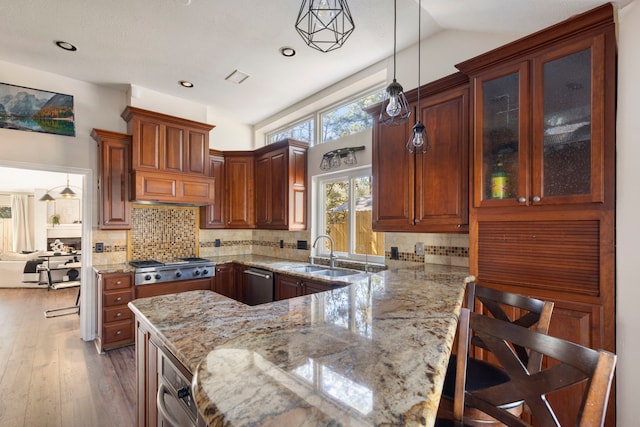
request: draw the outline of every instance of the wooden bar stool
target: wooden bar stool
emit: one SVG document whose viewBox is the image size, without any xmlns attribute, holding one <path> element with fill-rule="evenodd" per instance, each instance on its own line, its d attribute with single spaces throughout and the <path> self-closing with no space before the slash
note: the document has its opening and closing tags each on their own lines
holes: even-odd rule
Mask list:
<svg viewBox="0 0 640 427">
<path fill-rule="evenodd" d="M 469 337 L 472 333 L 481 339 L 483 343 L 495 356 L 509 379 L 505 382 L 492 387 L 466 391 L 463 380 L 456 383 L 453 420 L 437 420 L 436 426 L 441 427 L 468 425 L 463 415 L 465 407 L 477 408 L 507 426 L 528 427 L 532 425 L 509 412 L 501 406 L 514 400 L 524 401 L 535 426 L 560 426 L 556 416 L 546 397 L 556 391 L 570 387 L 586 385 L 582 394 L 580 410 L 573 425 L 584 427 L 603 426 L 616 362 L 616 355 L 604 350 L 595 350 L 555 337 L 475 313 L 463 307 L 460 318 L 460 336 L 458 348 L 459 355 L 468 353 Z M 545 357 L 550 361 L 545 368 L 531 371 L 514 350 L 515 346 L 528 348 Z M 458 378 L 463 378 L 467 371 L 467 357 L 458 357 L 456 366 Z"/>
<path fill-rule="evenodd" d="M 547 334 L 554 305 L 553 302 L 540 300 L 522 295 L 496 290 L 470 282 L 467 288 L 467 308 L 473 311 L 476 307 L 476 301 L 482 304 L 482 310 L 492 317 L 504 322 L 526 328 L 535 328 L 538 332 Z M 497 365 L 473 356 L 472 354 L 464 353 L 468 359 L 467 364 L 465 389 L 472 391 L 494 386 L 510 380 L 503 369 Z M 451 356 L 446 374 L 438 416 L 449 419 L 452 415 L 453 405 L 456 383 L 458 379 L 456 365 L 459 353 Z M 540 369 L 542 361 L 541 355 L 524 347 L 515 345 L 514 349 L 520 360 L 532 373 Z M 493 424 L 499 425 L 484 413 L 468 407 L 465 411 L 465 418 L 470 425 L 489 426 Z M 478 336 L 470 335 L 469 344 L 466 348 L 468 353 L 473 347 L 474 356 L 480 356 L 489 350 Z M 503 408 L 509 410 L 515 415 L 519 415 L 522 411 L 522 401 L 515 399 L 504 403 Z"/>
</svg>

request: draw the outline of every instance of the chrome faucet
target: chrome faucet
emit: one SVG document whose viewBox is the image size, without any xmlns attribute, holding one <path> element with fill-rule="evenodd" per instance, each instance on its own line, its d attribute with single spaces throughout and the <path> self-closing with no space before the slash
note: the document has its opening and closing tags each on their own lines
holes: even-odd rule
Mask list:
<svg viewBox="0 0 640 427">
<path fill-rule="evenodd" d="M 324 234 L 320 235 L 318 235 L 314 241 L 312 247 L 315 248 L 317 243 L 319 239 L 324 238 L 328 239 L 330 244 L 330 267 L 332 270 L 335 266 L 335 260 L 336 256 L 334 254 L 334 241 L 331 236 Z"/>
</svg>

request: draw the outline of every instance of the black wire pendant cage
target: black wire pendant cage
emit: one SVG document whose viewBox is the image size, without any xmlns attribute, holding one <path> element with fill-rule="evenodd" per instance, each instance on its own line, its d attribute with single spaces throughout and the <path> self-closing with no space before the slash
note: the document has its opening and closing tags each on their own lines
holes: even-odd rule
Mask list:
<svg viewBox="0 0 640 427">
<path fill-rule="evenodd" d="M 337 49 L 343 46 L 348 37 L 352 34 L 355 28 L 354 22 L 346 0 L 303 0 L 296 22 L 295 27 L 307 45 L 322 52 L 329 52 Z"/>
</svg>

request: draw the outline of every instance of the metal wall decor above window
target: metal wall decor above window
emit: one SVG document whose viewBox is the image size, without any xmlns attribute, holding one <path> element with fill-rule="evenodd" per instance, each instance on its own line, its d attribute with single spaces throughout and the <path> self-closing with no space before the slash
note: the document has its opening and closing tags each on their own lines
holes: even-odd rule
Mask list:
<svg viewBox="0 0 640 427">
<path fill-rule="evenodd" d="M 328 52 L 340 48 L 355 29 L 355 25 L 348 6 L 346 0 L 303 0 L 296 22 L 295 27 L 307 45 L 322 52 Z"/>
<path fill-rule="evenodd" d="M 320 166 L 320 170 L 328 170 L 339 167 L 343 164 L 348 166 L 355 165 L 357 161 L 355 154 L 356 151 L 361 151 L 365 149 L 365 146 L 359 146 L 357 147 L 347 147 L 331 151 L 324 154 Z"/>
<path fill-rule="evenodd" d="M 408 107 L 408 102 L 404 93 L 403 87 L 396 81 L 396 34 L 397 16 L 396 0 L 394 0 L 394 39 L 393 62 L 393 81 L 386 89 L 384 101 L 381 106 L 379 121 L 383 124 L 389 126 L 394 125 L 403 124 L 410 115 L 410 111 Z"/>
</svg>

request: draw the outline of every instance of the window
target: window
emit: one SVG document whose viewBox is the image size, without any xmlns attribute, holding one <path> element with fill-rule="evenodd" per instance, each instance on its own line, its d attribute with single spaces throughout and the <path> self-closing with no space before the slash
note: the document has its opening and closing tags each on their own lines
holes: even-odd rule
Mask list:
<svg viewBox="0 0 640 427">
<path fill-rule="evenodd" d="M 320 114 L 321 134 L 319 139 L 320 143 L 327 142 L 371 128 L 373 124 L 373 117 L 363 109 L 382 101 L 384 96 L 384 90 L 377 89 L 377 90 L 355 100 L 331 109 Z"/>
<path fill-rule="evenodd" d="M 307 142 L 312 146 L 314 141 L 314 126 L 315 122 L 314 118 L 310 118 L 279 130 L 273 133 L 267 135 L 267 143 L 270 144 L 288 138 L 296 139 L 297 140 Z"/>
<path fill-rule="evenodd" d="M 288 138 L 307 142 L 312 146 L 317 144 L 335 140 L 339 138 L 369 129 L 373 126 L 372 116 L 363 110 L 382 101 L 384 97 L 385 89 L 379 87 L 364 94 L 360 94 L 324 111 L 316 113 L 313 117 L 307 118 L 279 129 L 266 135 L 266 143 L 270 144 Z M 316 135 L 316 122 L 321 123 L 319 130 L 320 135 Z"/>
<path fill-rule="evenodd" d="M 372 231 L 372 192 L 371 185 L 372 181 L 370 168 L 349 171 L 346 175 L 343 171 L 339 176 L 326 178 L 319 182 L 318 225 L 319 234 L 328 234 L 334 241 L 334 253 L 339 256 L 362 260 L 367 260 L 377 262 L 384 262 L 384 234 Z M 319 242 L 324 244 L 316 249 L 316 255 L 329 256 L 329 243 L 326 239 Z"/>
</svg>

